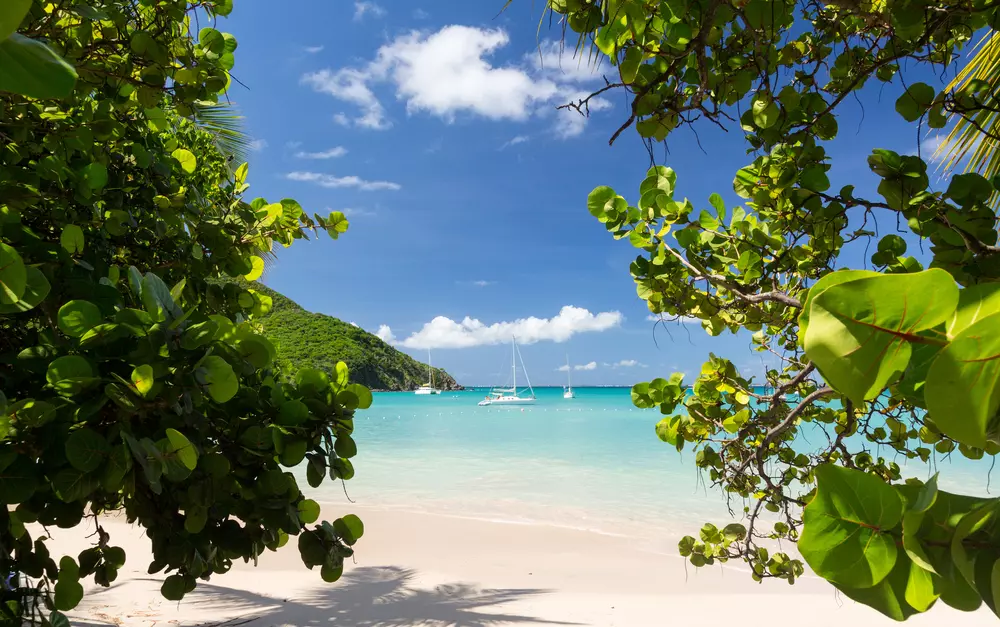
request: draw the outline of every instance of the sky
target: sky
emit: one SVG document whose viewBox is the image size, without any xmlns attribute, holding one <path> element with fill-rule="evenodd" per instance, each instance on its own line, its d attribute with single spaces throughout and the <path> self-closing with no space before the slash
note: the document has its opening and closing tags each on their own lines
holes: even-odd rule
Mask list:
<svg viewBox="0 0 1000 627">
<path fill-rule="evenodd" d="M 608 185 L 633 202 L 651 159 L 633 129 L 609 147 L 608 138 L 627 117 L 628 102 L 615 92 L 592 106 L 590 119 L 555 107 L 599 89 L 608 70 L 560 50 L 559 24 L 540 23 L 540 0 L 516 0 L 503 12 L 503 0 L 413 2 L 409 1 L 298 0 L 278 10 L 261 0 L 246 0 L 217 27 L 238 37 L 231 99 L 241 108 L 254 149 L 250 164 L 250 197 L 295 198 L 310 212 L 344 211 L 351 229 L 336 242 L 324 235 L 278 252 L 278 261 L 263 281 L 305 307 L 361 326 L 423 361 L 428 355 L 465 385 L 503 384 L 509 364 L 509 338 L 516 333 L 532 384 L 563 384 L 568 360 L 575 385 L 629 385 L 682 370 L 690 383 L 710 351 L 729 358 L 747 374 L 760 375 L 767 360 L 750 350 L 749 335 L 710 337 L 696 324 L 655 325 L 627 270 L 636 255 L 627 241 L 615 241 L 586 210 L 586 197 L 595 186 Z M 924 155 L 938 138 L 907 123 L 892 109 L 902 87 L 872 84 L 840 108 L 840 137 L 826 145 L 836 164 L 829 174 L 834 191 L 847 183 L 873 198 L 877 180 L 864 162 L 873 146 Z M 736 170 L 752 161 L 739 129 L 702 125 L 672 134 L 656 161 L 678 171 L 677 198 L 689 197 L 699 211 L 717 191 L 731 208 L 741 203 L 731 188 Z M 843 267 L 864 267 L 864 250 L 845 252 Z M 912 70 L 906 78 L 940 85 L 940 77 Z"/>
</svg>

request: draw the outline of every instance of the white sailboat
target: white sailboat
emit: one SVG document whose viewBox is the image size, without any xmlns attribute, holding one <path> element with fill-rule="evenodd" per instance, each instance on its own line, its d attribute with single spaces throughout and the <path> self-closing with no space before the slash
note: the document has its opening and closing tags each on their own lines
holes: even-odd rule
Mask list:
<svg viewBox="0 0 1000 627">
<path fill-rule="evenodd" d="M 571 384 L 571 369 L 568 357 L 568 354 L 566 363 L 567 371 L 568 383 L 564 390 L 563 399 L 574 399 L 575 397 Z"/>
<path fill-rule="evenodd" d="M 431 359 L 430 350 L 428 350 L 428 359 L 429 379 L 428 383 L 419 387 L 415 390 L 415 394 L 420 395 L 424 395 L 441 394 L 441 390 L 434 387 L 433 369 L 431 365 Z"/>
<path fill-rule="evenodd" d="M 486 398 L 478 403 L 479 406 L 502 405 L 516 405 L 533 404 L 536 399 L 525 368 L 516 344 L 516 339 L 512 337 L 512 364 L 511 368 L 512 376 L 512 384 L 510 388 L 492 388 Z M 517 387 L 516 365 L 519 360 L 527 382 L 529 395 L 520 397 Z"/>
</svg>

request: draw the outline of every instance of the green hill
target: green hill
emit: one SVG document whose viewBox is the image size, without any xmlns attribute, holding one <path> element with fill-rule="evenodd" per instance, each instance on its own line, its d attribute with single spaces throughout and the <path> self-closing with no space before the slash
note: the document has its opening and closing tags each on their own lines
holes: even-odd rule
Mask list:
<svg viewBox="0 0 1000 627">
<path fill-rule="evenodd" d="M 358 327 L 327 315 L 308 312 L 296 303 L 279 293 L 259 283 L 254 283 L 251 288 L 273 298 L 273 310 L 260 320 L 265 328 L 265 334 L 277 347 L 279 363 L 293 368 L 310 367 L 331 373 L 338 361 L 344 361 L 350 368 L 351 381 L 362 384 L 374 390 L 411 390 L 426 383 L 428 378 L 428 366 L 399 351 L 376 336 Z M 435 368 L 434 380 L 436 387 L 447 390 L 462 388 L 446 371 Z"/>
</svg>

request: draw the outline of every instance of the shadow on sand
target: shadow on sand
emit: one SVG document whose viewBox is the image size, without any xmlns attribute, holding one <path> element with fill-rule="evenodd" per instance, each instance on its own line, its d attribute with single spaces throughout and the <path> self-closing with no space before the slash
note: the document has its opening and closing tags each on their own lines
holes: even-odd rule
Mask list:
<svg viewBox="0 0 1000 627">
<path fill-rule="evenodd" d="M 348 572 L 338 584 L 320 585 L 292 598 L 285 599 L 204 583 L 186 597 L 183 603 L 193 609 L 202 608 L 235 617 L 228 621 L 203 624 L 221 627 L 259 627 L 281 625 L 300 627 L 316 625 L 333 625 L 337 627 L 387 627 L 400 626 L 453 627 L 487 627 L 516 624 L 531 625 L 572 625 L 576 624 L 505 612 L 496 606 L 547 593 L 539 589 L 481 589 L 469 584 L 459 583 L 436 586 L 432 590 L 412 587 L 415 571 L 396 567 L 364 567 Z"/>
</svg>

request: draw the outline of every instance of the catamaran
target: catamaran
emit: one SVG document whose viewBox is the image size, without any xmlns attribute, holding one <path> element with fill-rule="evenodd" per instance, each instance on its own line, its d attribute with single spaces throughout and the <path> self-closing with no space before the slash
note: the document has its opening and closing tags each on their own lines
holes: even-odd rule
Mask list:
<svg viewBox="0 0 1000 627">
<path fill-rule="evenodd" d="M 564 389 L 563 399 L 574 399 L 575 397 L 571 384 L 571 369 L 568 357 L 568 354 L 567 356 L 566 366 L 567 370 L 568 384 Z"/>
<path fill-rule="evenodd" d="M 514 338 L 512 338 L 512 364 L 511 368 L 512 378 L 512 385 L 508 388 L 492 388 L 486 398 L 478 403 L 479 406 L 500 405 L 518 405 L 531 404 L 535 402 L 535 395 L 529 379 Z M 517 387 L 516 365 L 517 361 L 521 361 L 521 367 L 524 372 L 525 379 L 527 382 L 529 395 L 520 397 Z"/>
<path fill-rule="evenodd" d="M 433 369 L 431 365 L 431 359 L 430 350 L 428 350 L 428 359 L 429 379 L 428 383 L 419 387 L 415 390 L 415 394 L 422 395 L 441 394 L 441 390 L 434 387 Z"/>
</svg>

